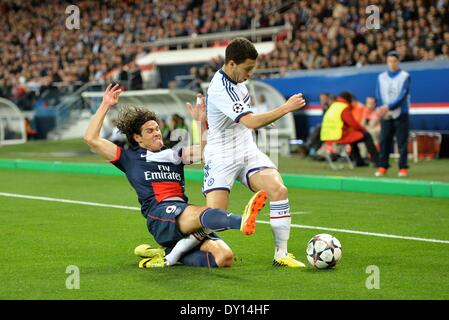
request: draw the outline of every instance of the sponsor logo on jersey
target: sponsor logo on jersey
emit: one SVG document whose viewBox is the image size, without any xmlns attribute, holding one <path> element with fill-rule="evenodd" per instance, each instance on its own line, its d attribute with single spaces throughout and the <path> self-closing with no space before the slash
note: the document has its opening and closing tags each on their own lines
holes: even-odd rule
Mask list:
<svg viewBox="0 0 449 320">
<path fill-rule="evenodd" d="M 145 178 L 145 180 L 172 180 L 181 181 L 182 179 L 181 174 L 179 173 L 170 171 L 170 166 L 160 165 L 158 165 L 158 167 L 159 171 L 146 171 L 144 172 Z"/>
</svg>

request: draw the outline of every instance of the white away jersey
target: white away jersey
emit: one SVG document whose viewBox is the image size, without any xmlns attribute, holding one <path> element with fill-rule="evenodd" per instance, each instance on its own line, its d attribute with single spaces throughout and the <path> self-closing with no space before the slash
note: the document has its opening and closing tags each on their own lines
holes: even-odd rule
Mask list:
<svg viewBox="0 0 449 320">
<path fill-rule="evenodd" d="M 249 147 L 256 147 L 253 138 L 251 130 L 239 122 L 242 116 L 252 112 L 250 105 L 250 98 L 247 87 L 242 83 L 237 83 L 231 79 L 220 68 L 215 74 L 209 86 L 206 97 L 206 104 L 208 127 L 208 138 L 206 148 L 206 155 L 228 152 L 234 152 L 239 149 L 243 150 Z"/>
</svg>

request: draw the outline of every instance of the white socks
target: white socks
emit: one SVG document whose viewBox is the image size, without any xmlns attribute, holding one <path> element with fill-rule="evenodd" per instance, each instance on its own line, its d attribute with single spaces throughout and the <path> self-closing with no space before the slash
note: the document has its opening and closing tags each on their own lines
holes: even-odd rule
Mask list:
<svg viewBox="0 0 449 320">
<path fill-rule="evenodd" d="M 270 223 L 271 225 L 275 243 L 275 251 L 274 258 L 277 259 L 286 257 L 288 253 L 287 243 L 290 235 L 291 221 L 289 203 L 288 199 L 284 200 L 274 201 L 270 201 Z M 180 240 L 175 246 L 169 254 L 165 256 L 167 264 L 171 266 L 177 263 L 183 254 L 189 251 L 199 244 L 211 231 L 209 230 L 202 229 Z"/>
<path fill-rule="evenodd" d="M 166 263 L 168 266 L 172 266 L 178 262 L 182 255 L 186 253 L 202 242 L 202 241 L 208 234 L 202 229 L 178 241 L 174 248 L 173 248 L 169 254 L 165 256 Z"/>
<path fill-rule="evenodd" d="M 291 222 L 289 203 L 288 199 L 285 200 L 273 201 L 270 202 L 270 222 L 272 229 L 274 237 L 275 243 L 275 259 L 286 257 L 288 252 L 287 247 L 287 243 L 289 239 Z"/>
</svg>

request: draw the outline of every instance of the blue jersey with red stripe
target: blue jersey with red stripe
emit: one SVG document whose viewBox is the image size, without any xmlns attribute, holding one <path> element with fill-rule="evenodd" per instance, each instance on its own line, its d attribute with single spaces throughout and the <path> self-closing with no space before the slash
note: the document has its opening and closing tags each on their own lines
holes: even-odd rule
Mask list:
<svg viewBox="0 0 449 320">
<path fill-rule="evenodd" d="M 152 152 L 142 148 L 125 150 L 121 148 L 117 147 L 117 154 L 115 159 L 110 162 L 126 174 L 128 180 L 137 193 L 139 202 L 141 206 L 141 212 L 146 217 L 149 212 L 155 209 L 158 204 L 165 200 L 169 200 L 172 198 L 180 198 L 187 203 L 188 199 L 185 194 L 184 168 L 184 164 L 182 160 L 182 149 L 166 149 L 156 152 Z"/>
</svg>

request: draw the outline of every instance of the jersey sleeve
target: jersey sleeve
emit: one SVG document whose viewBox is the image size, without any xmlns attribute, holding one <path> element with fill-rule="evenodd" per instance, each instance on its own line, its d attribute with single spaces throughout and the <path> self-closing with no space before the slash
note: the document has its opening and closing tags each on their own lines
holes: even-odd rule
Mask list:
<svg viewBox="0 0 449 320">
<path fill-rule="evenodd" d="M 377 78 L 375 91 L 376 107 L 378 107 L 382 105 L 383 103 L 381 96 L 380 89 L 380 74 Z"/>
<path fill-rule="evenodd" d="M 228 117 L 232 119 L 234 122 L 238 123 L 243 116 L 253 112 L 251 109 L 249 102 L 250 99 L 246 97 L 242 99 L 239 97 L 232 86 L 224 86 L 223 91 L 219 93 L 217 92 L 208 97 L 208 101 L 216 108 Z"/>
<path fill-rule="evenodd" d="M 127 156 L 126 151 L 118 146 L 117 145 L 116 155 L 114 160 L 110 161 L 110 163 L 117 167 L 117 168 L 123 172 L 126 172 L 126 166 L 128 162 L 127 160 L 128 154 Z"/>
</svg>

